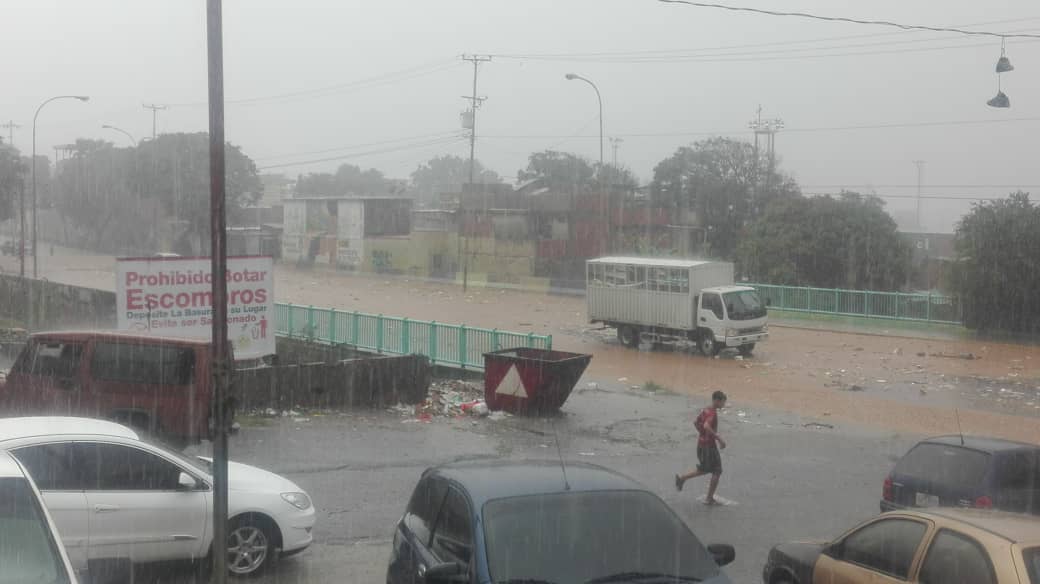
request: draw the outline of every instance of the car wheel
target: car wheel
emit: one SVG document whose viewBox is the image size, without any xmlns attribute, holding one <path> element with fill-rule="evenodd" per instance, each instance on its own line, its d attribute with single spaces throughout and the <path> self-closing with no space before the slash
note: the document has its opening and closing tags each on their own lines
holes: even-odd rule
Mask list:
<svg viewBox="0 0 1040 584">
<path fill-rule="evenodd" d="M 709 331 L 705 331 L 703 335 L 700 338 L 698 344 L 700 350 L 703 355 L 709 357 L 713 357 L 721 351 L 721 346 L 718 345 L 713 334 Z"/>
<path fill-rule="evenodd" d="M 227 564 L 229 572 L 236 576 L 250 576 L 260 574 L 271 564 L 277 547 L 275 539 L 277 535 L 276 528 L 265 518 L 252 515 L 233 519 L 229 524 L 227 547 Z"/>
<path fill-rule="evenodd" d="M 617 328 L 617 333 L 618 339 L 621 344 L 630 348 L 635 348 L 639 346 L 640 342 L 640 335 L 637 328 L 629 325 L 625 325 Z"/>
<path fill-rule="evenodd" d="M 755 343 L 752 343 L 747 345 L 743 345 L 738 348 L 740 355 L 746 357 L 750 357 L 752 354 L 755 347 Z"/>
</svg>

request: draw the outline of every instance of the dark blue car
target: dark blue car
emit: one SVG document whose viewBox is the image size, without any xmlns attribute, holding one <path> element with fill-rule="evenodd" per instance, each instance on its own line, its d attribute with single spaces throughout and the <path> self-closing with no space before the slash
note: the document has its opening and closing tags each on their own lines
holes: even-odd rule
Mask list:
<svg viewBox="0 0 1040 584">
<path fill-rule="evenodd" d="M 567 464 L 565 473 L 559 462 L 503 462 L 473 461 L 441 466 L 424 471 L 395 533 L 387 578 L 389 584 L 445 583 L 500 584 L 675 583 L 680 582 L 730 583 L 719 567 L 733 561 L 733 547 L 721 544 L 705 547 L 664 502 L 635 481 L 606 468 L 588 464 Z"/>
<path fill-rule="evenodd" d="M 913 447 L 897 464 L 885 481 L 880 505 L 881 511 L 920 507 L 966 507 L 989 508 L 1040 515 L 1040 446 L 993 438 L 952 435 L 926 439 Z"/>
</svg>

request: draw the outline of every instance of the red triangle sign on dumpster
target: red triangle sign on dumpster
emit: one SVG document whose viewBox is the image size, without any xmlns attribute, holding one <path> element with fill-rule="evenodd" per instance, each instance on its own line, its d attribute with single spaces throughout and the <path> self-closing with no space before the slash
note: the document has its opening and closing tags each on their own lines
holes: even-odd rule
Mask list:
<svg viewBox="0 0 1040 584">
<path fill-rule="evenodd" d="M 528 398 L 529 396 L 526 388 L 519 374 L 515 365 L 511 365 L 508 371 L 499 383 L 495 391 L 497 395 L 508 395 L 516 397 Z"/>
</svg>

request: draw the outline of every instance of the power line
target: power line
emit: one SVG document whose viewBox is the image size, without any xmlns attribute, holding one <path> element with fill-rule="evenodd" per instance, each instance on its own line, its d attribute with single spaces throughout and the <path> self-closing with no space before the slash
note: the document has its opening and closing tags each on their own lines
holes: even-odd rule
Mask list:
<svg viewBox="0 0 1040 584">
<path fill-rule="evenodd" d="M 157 117 L 158 111 L 168 109 L 169 105 L 151 104 L 142 104 L 145 109 L 150 109 L 152 112 L 153 121 L 152 136 L 153 141 L 156 137 L 156 127 Z"/>
<path fill-rule="evenodd" d="M 231 99 L 225 102 L 230 105 L 251 105 L 270 102 L 285 102 L 302 99 L 325 97 L 353 90 L 363 89 L 402 81 L 442 71 L 458 66 L 457 62 L 454 57 L 449 59 L 439 59 L 408 68 L 342 83 L 326 86 L 277 94 Z M 181 107 L 205 106 L 209 102 L 201 101 L 174 104 L 170 105 Z"/>
<path fill-rule="evenodd" d="M 269 169 L 308 165 L 317 163 L 344 160 L 370 155 L 394 152 L 405 150 L 459 142 L 463 138 L 459 136 L 452 136 L 454 137 L 436 139 L 407 144 L 395 147 L 371 150 L 330 157 L 266 165 L 258 167 L 258 170 L 265 170 Z"/>
<path fill-rule="evenodd" d="M 453 130 L 449 131 L 419 135 L 381 141 L 330 148 L 326 149 L 275 155 L 271 155 L 258 157 L 253 157 L 253 161 L 279 159 L 300 156 L 319 154 L 364 148 L 375 146 L 379 146 L 427 138 L 433 138 L 462 137 L 458 131 Z"/>
<path fill-rule="evenodd" d="M 823 16 L 800 12 L 786 12 L 702 2 L 697 2 L 690 0 L 657 0 L 662 3 L 687 5 L 692 7 L 713 8 L 736 12 L 746 12 L 772 16 L 805 18 L 823 21 L 891 27 L 903 30 L 917 30 L 960 34 L 970 36 L 983 36 L 1001 38 L 1029 38 L 1040 39 L 1040 35 L 1036 34 L 1014 33 L 999 33 L 988 31 L 976 31 L 957 28 L 921 25 L 910 25 L 881 20 L 863 20 L 844 17 L 837 17 Z"/>
<path fill-rule="evenodd" d="M 949 189 L 990 188 L 1014 189 L 1031 188 L 1040 188 L 1040 184 L 949 184 L 927 185 L 921 184 L 921 189 Z M 918 184 L 823 184 L 821 185 L 803 185 L 803 188 L 821 189 L 834 188 L 916 188 Z"/>
<path fill-rule="evenodd" d="M 1040 117 L 1021 117 L 978 120 L 961 120 L 914 122 L 904 122 L 824 127 L 784 128 L 784 133 L 807 133 L 886 129 L 891 129 L 969 125 L 980 125 L 1016 122 L 1035 122 L 1040 121 Z M 677 132 L 643 133 L 617 133 L 613 135 L 628 138 L 656 138 L 679 137 L 714 136 L 743 134 L 747 133 L 748 129 L 731 129 L 733 130 Z M 578 135 L 587 125 L 573 135 L 554 134 L 484 134 L 482 138 L 501 139 L 556 139 L 560 138 L 571 139 L 575 138 L 590 139 L 598 139 L 598 135 Z"/>
</svg>

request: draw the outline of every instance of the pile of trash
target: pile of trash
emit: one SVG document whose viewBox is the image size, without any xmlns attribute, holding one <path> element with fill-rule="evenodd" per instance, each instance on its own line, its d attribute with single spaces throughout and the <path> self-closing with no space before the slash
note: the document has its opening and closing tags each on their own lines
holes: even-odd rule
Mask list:
<svg viewBox="0 0 1040 584">
<path fill-rule="evenodd" d="M 484 392 L 481 387 L 464 381 L 457 380 L 435 381 L 429 389 L 429 397 L 421 403 L 414 405 L 397 404 L 388 410 L 409 418 L 406 422 L 430 422 L 436 417 L 447 417 L 456 418 L 466 416 L 487 417 L 498 418 L 504 415 L 500 412 L 491 413 L 483 398 Z"/>
</svg>

